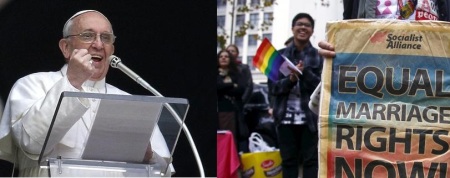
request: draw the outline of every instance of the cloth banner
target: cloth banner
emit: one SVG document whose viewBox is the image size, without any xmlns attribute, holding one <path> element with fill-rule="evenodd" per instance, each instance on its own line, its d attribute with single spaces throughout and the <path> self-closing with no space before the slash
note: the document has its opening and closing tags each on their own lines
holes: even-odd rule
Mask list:
<svg viewBox="0 0 450 178">
<path fill-rule="evenodd" d="M 369 178 L 382 178 L 439 177 L 450 177 L 450 154 L 449 150 L 450 136 L 450 23 L 435 21 L 364 20 L 351 20 L 331 22 L 327 23 L 327 40 L 335 46 L 336 55 L 335 59 L 326 59 L 324 64 L 319 119 L 320 142 L 319 147 L 319 178 L 358 178 L 362 177 Z"/>
<path fill-rule="evenodd" d="M 221 130 L 223 131 L 217 131 L 217 155 L 216 159 L 217 163 L 217 178 L 238 178 L 238 174 L 240 163 L 239 158 L 236 147 L 235 142 L 233 135 L 231 131 L 225 130 Z"/>
</svg>

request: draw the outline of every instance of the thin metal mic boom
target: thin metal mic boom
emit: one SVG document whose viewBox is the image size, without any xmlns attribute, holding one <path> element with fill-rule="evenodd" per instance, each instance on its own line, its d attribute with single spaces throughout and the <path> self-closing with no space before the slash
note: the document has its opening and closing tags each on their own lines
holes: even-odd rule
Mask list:
<svg viewBox="0 0 450 178">
<path fill-rule="evenodd" d="M 157 96 L 162 96 L 157 90 L 152 87 L 144 80 L 138 75 L 121 62 L 121 59 L 118 57 L 114 55 L 111 55 L 110 58 L 109 57 L 111 67 L 119 69 L 127 75 L 134 80 L 139 84 Z"/>
<path fill-rule="evenodd" d="M 111 67 L 119 69 L 146 89 L 156 96 L 163 97 L 165 97 L 157 91 L 157 90 L 152 87 L 144 80 L 138 75 L 122 63 L 120 58 L 112 54 L 109 58 L 110 63 Z M 179 116 L 174 110 L 168 103 L 164 103 L 164 105 L 176 120 L 178 123 L 182 128 L 190 144 L 197 162 L 199 169 L 199 170 L 201 177 L 205 177 L 203 166 L 196 147 L 191 135 L 187 127 L 184 122 L 183 123 Z"/>
</svg>

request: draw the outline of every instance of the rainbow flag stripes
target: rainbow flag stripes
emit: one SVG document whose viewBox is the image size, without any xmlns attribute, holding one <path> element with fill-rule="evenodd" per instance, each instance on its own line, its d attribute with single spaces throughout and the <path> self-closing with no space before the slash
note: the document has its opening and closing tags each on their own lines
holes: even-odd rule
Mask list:
<svg viewBox="0 0 450 178">
<path fill-rule="evenodd" d="M 257 52 L 253 59 L 253 65 L 257 68 L 263 73 L 271 80 L 275 82 L 279 79 L 279 74 L 280 74 L 279 70 L 281 66 L 285 60 L 273 46 L 267 38 L 264 38 L 264 39 L 258 48 Z"/>
</svg>

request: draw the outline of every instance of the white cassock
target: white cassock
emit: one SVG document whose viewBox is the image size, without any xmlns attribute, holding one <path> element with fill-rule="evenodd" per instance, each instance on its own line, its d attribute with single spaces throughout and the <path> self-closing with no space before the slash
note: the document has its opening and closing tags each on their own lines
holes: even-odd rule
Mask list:
<svg viewBox="0 0 450 178">
<path fill-rule="evenodd" d="M 68 91 L 81 92 L 70 84 L 66 76 L 67 68 L 67 63 L 60 71 L 52 72 L 43 72 L 31 74 L 20 79 L 16 82 L 12 88 L 7 101 L 3 115 L 0 121 L 0 159 L 4 159 L 18 164 L 19 168 L 19 176 L 48 176 L 48 170 L 40 169 L 37 161 L 47 135 L 48 130 L 60 96 L 63 91 Z M 60 106 L 59 111 L 64 111 L 65 118 L 56 120 L 53 126 L 52 135 L 59 139 L 48 140 L 47 145 L 54 145 L 54 149 L 46 154 L 52 157 L 60 156 L 64 158 L 80 158 L 84 145 L 87 140 L 86 136 L 93 121 L 98 105 L 97 100 L 93 100 L 74 98 L 68 98 L 66 104 Z M 96 82 L 88 81 L 83 84 L 83 92 L 88 92 L 129 95 L 129 94 L 111 85 L 105 83 L 105 79 Z M 151 140 L 152 150 L 162 157 L 170 158 L 170 154 L 165 141 L 158 127 L 156 127 Z M 14 158 L 17 151 L 17 160 Z"/>
</svg>

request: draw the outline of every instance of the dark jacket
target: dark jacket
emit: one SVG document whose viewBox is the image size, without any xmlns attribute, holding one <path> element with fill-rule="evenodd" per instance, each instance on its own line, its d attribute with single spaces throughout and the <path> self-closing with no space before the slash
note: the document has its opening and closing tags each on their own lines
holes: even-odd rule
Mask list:
<svg viewBox="0 0 450 178">
<path fill-rule="evenodd" d="M 232 83 L 224 83 L 223 79 L 224 81 L 225 76 L 220 75 L 218 71 L 217 76 L 217 90 L 218 108 L 218 112 L 241 112 L 242 110 L 243 105 L 242 100 L 242 96 L 245 90 L 246 82 L 243 78 L 241 74 L 238 72 L 232 72 L 228 73 L 228 75 L 231 79 Z"/>
<path fill-rule="evenodd" d="M 303 74 L 299 76 L 300 94 L 301 109 L 305 112 L 306 119 L 306 123 L 309 129 L 313 132 L 317 132 L 317 122 L 318 116 L 313 113 L 309 108 L 308 105 L 311 95 L 321 80 L 321 76 L 323 64 L 323 58 L 318 54 L 318 50 L 309 44 L 300 52 L 304 54 L 303 65 L 304 65 Z M 289 76 L 285 76 L 280 73 L 279 76 L 281 76 L 278 81 L 274 82 L 269 79 L 268 81 L 270 101 L 270 104 L 273 109 L 273 115 L 277 122 L 281 121 L 285 116 L 287 105 L 287 101 L 291 90 L 296 84 L 289 79 Z M 292 63 L 296 65 L 300 61 L 296 61 L 293 56 L 296 48 L 293 42 L 286 48 L 279 50 L 280 54 L 281 54 L 288 58 Z"/>
<path fill-rule="evenodd" d="M 375 18 L 375 9 L 377 2 L 377 0 L 344 0 L 343 2 L 344 8 L 343 19 L 344 19 L 369 18 L 367 19 Z M 439 20 L 444 21 L 450 21 L 450 2 L 447 1 L 449 0 L 436 0 L 436 5 L 438 8 L 439 16 Z"/>
<path fill-rule="evenodd" d="M 241 75 L 246 82 L 245 89 L 244 94 L 243 92 L 242 100 L 243 104 L 246 104 L 249 100 L 252 94 L 253 90 L 253 81 L 252 76 L 249 65 L 243 64 L 242 63 L 238 65 L 238 69 L 241 74 Z"/>
</svg>

